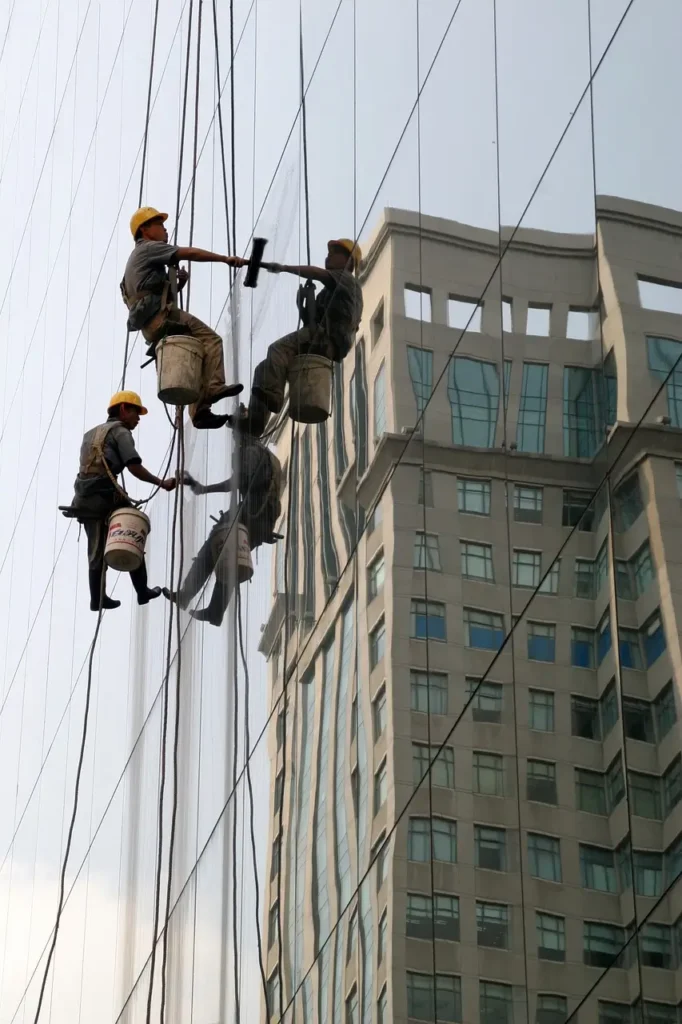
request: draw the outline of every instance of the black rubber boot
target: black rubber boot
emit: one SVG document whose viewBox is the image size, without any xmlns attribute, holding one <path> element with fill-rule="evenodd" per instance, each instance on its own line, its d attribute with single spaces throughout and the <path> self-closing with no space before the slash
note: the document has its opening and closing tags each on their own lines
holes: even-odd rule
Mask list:
<svg viewBox="0 0 682 1024">
<path fill-rule="evenodd" d="M 137 594 L 137 599 L 138 605 L 146 605 L 150 601 L 160 596 L 163 588 L 159 587 L 149 588 L 147 584 L 147 574 L 146 565 L 143 560 L 142 565 L 136 570 L 130 572 L 131 581 Z"/>
<path fill-rule="evenodd" d="M 89 570 L 90 605 L 91 611 L 99 612 L 100 608 L 100 597 L 102 581 L 102 573 L 106 570 Z M 105 592 L 102 603 L 103 610 L 111 610 L 120 607 L 121 602 L 108 597 Z"/>
<path fill-rule="evenodd" d="M 196 413 L 193 422 L 194 429 L 217 429 L 225 426 L 228 421 L 228 414 L 223 414 L 219 415 L 212 413 L 209 408 L 203 408 Z"/>
<path fill-rule="evenodd" d="M 181 609 L 186 610 L 189 603 L 189 601 L 184 595 L 182 589 L 178 591 L 173 591 L 166 587 L 161 588 L 162 594 L 172 603 L 178 603 Z"/>
<path fill-rule="evenodd" d="M 189 614 L 198 621 L 206 621 L 217 627 L 221 625 L 229 600 L 229 588 L 219 583 L 215 584 L 209 605 L 205 608 L 192 610 Z"/>
<path fill-rule="evenodd" d="M 243 391 L 243 385 L 236 382 L 235 384 L 225 385 L 216 392 L 211 395 L 208 400 L 211 405 L 215 404 L 225 398 L 233 397 L 239 394 Z"/>
</svg>

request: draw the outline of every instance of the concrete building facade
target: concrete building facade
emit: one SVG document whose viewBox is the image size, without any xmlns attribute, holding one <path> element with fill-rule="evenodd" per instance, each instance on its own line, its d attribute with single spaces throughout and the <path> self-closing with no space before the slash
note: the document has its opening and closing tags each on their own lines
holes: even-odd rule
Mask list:
<svg viewBox="0 0 682 1024">
<path fill-rule="evenodd" d="M 270 660 L 272 819 L 264 929 L 271 1016 L 304 1022 L 477 1021 L 488 1024 L 682 1021 L 682 886 L 673 884 L 682 866 L 682 655 L 678 634 L 682 605 L 682 370 L 673 369 L 682 351 L 682 214 L 610 197 L 598 198 L 596 235 L 569 235 L 530 230 L 493 232 L 400 210 L 386 209 L 367 249 L 362 278 L 365 311 L 355 350 L 335 372 L 333 417 L 324 425 L 282 429 L 276 447 L 291 486 L 283 497 L 288 548 L 280 545 L 261 648 Z"/>
</svg>

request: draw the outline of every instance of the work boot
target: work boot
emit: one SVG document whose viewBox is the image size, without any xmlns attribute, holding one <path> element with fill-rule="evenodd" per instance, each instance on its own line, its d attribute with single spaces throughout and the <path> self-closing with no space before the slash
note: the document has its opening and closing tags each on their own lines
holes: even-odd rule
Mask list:
<svg viewBox="0 0 682 1024">
<path fill-rule="evenodd" d="M 182 590 L 177 591 L 173 591 L 166 587 L 162 587 L 162 592 L 168 601 L 179 604 L 181 609 L 186 610 L 189 601 L 184 596 Z"/>
<path fill-rule="evenodd" d="M 241 393 L 244 385 L 237 383 L 229 385 L 225 385 L 209 396 L 208 402 L 212 405 L 225 398 L 233 397 Z"/>
<path fill-rule="evenodd" d="M 207 406 L 197 412 L 193 420 L 193 424 L 196 429 L 217 429 L 223 427 L 228 421 L 228 414 L 218 415 L 212 413 Z"/>
<path fill-rule="evenodd" d="M 214 587 L 211 599 L 208 606 L 203 609 L 197 609 L 191 610 L 189 614 L 195 619 L 199 621 L 206 621 L 217 627 L 221 625 L 229 600 L 229 592 L 230 588 L 220 583 L 216 583 Z"/>
<path fill-rule="evenodd" d="M 100 612 L 100 596 L 102 580 L 102 572 L 99 570 L 89 570 L 90 607 L 91 611 Z M 102 602 L 102 610 L 111 610 L 120 607 L 121 601 L 108 597 L 105 592 Z"/>
<path fill-rule="evenodd" d="M 254 437 L 260 437 L 263 433 L 265 429 L 270 415 L 266 407 L 258 399 L 252 400 L 248 410 L 241 404 L 238 412 L 228 417 L 228 426 L 233 429 L 239 430 Z"/>
<path fill-rule="evenodd" d="M 142 565 L 137 569 L 130 572 L 130 578 L 137 595 L 137 601 L 138 605 L 146 605 L 152 600 L 161 596 L 162 588 L 157 586 L 153 588 L 148 588 L 146 564 L 143 561 Z"/>
</svg>

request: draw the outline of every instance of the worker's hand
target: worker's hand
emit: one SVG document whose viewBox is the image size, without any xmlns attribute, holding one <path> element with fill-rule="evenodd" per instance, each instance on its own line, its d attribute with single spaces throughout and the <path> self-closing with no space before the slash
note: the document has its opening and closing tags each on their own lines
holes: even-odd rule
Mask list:
<svg viewBox="0 0 682 1024">
<path fill-rule="evenodd" d="M 173 477 L 160 481 L 159 488 L 169 492 L 174 490 L 177 485 L 177 480 Z"/>
<path fill-rule="evenodd" d="M 237 269 L 244 267 L 248 265 L 248 260 L 240 257 L 234 256 L 224 256 L 224 261 L 227 265 Z"/>
<path fill-rule="evenodd" d="M 178 270 L 177 279 L 177 285 L 179 290 L 183 288 L 186 284 L 189 278 L 189 271 L 183 267 Z"/>
<path fill-rule="evenodd" d="M 268 264 L 263 264 L 264 267 L 271 272 L 277 274 L 281 273 L 283 270 L 283 265 L 279 263 L 272 262 Z"/>
</svg>

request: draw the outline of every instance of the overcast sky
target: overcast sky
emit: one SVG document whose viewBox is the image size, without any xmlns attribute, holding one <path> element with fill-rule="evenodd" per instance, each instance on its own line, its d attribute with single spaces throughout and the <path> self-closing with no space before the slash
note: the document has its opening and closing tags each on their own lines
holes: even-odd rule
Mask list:
<svg viewBox="0 0 682 1024">
<path fill-rule="evenodd" d="M 70 501 L 82 431 L 100 421 L 121 377 L 126 321 L 117 286 L 131 245 L 127 222 L 137 205 L 153 10 L 152 0 L 3 0 L 0 8 L 0 220 L 5 272 L 0 283 L 0 640 L 0 1024 L 31 1016 L 36 986 L 23 1007 L 19 1002 L 52 926 L 59 859 L 69 811 L 84 699 L 85 661 L 96 619 L 88 610 L 85 545 L 55 508 Z M 305 66 L 310 78 L 331 23 L 333 28 L 307 94 L 312 254 L 321 263 L 327 238 L 355 233 L 366 240 L 386 205 L 410 208 L 495 229 L 498 223 L 497 148 L 502 221 L 515 225 L 589 80 L 587 0 L 497 0 L 499 128 L 496 132 L 493 0 L 462 0 L 442 45 L 455 0 L 420 0 L 401 0 L 342 0 L 304 0 Z M 149 951 L 162 672 L 169 607 L 159 600 L 138 616 L 125 578 L 115 581 L 122 609 L 105 617 L 94 666 L 92 716 L 70 880 L 97 830 L 66 913 L 51 997 L 55 1023 L 115 1015 Z M 294 263 L 304 258 L 299 127 L 286 145 L 298 104 L 298 0 L 235 0 L 236 175 L 238 249 L 244 252 L 253 228 L 270 239 L 269 257 Z M 594 84 L 596 190 L 682 209 L 679 121 L 681 12 L 676 0 L 635 0 Z M 234 662 L 227 632 L 192 626 L 182 647 L 186 705 L 178 877 L 184 879 L 219 816 L 225 797 L 226 726 Z M 165 0 L 159 24 L 144 201 L 174 214 L 188 4 Z M 591 108 L 584 101 L 523 223 L 552 230 L 593 231 Z M 195 244 L 227 250 L 218 139 L 213 119 L 215 71 L 210 3 L 203 10 Z M 195 1021 L 204 1024 L 218 1020 L 221 842 L 218 832 L 197 872 Z M 236 344 L 225 343 L 244 383 L 270 341 L 295 327 L 294 281 L 265 277 L 254 297 L 253 348 L 250 343 L 250 297 L 242 305 Z M 261 553 L 247 601 L 253 737 L 266 718 L 265 662 L 255 649 L 270 597 L 269 556 Z M 145 464 L 157 471 L 167 452 L 171 432 L 137 343 L 126 382 L 140 391 L 151 411 L 136 433 Z M 227 267 L 198 266 L 192 276 L 191 309 L 227 334 Z M 199 479 L 218 480 L 229 473 L 229 437 L 188 430 L 188 464 Z M 162 494 L 151 505 L 150 583 L 168 581 L 171 497 Z M 260 869 L 265 863 L 270 785 L 267 751 L 262 742 L 253 756 Z M 599 60 L 627 5 L 625 0 L 592 0 L 593 65 Z M 248 860 L 243 878 L 245 987 L 256 1005 L 252 875 Z M 186 496 L 186 563 L 222 502 Z M 189 184 L 193 126 L 193 62 L 178 239 L 186 244 L 190 225 Z M 184 980 L 175 1005 L 189 1006 L 192 956 L 186 944 L 175 949 L 175 976 Z M 219 28 L 221 73 L 229 69 L 228 4 L 221 3 Z M 195 909 L 189 898 L 177 927 L 187 944 Z M 133 743 L 149 714 L 139 747 L 120 783 Z M 131 1023 L 142 1019 L 144 996 L 137 995 Z M 428 73 L 417 118 L 407 119 Z M 225 126 L 229 136 L 229 87 L 224 94 Z"/>
</svg>

